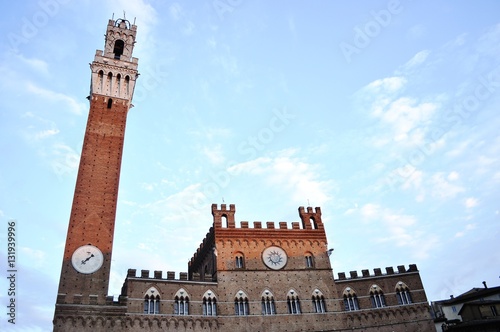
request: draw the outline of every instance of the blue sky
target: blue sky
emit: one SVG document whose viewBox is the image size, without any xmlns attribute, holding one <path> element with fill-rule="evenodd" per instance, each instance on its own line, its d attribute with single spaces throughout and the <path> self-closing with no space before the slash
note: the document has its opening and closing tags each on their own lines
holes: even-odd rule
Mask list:
<svg viewBox="0 0 500 332">
<path fill-rule="evenodd" d="M 430 300 L 438 300 L 480 286 L 483 279 L 493 286 L 499 281 L 500 159 L 500 26 L 498 1 L 389 1 L 327 2 L 214 0 L 192 2 L 43 0 L 19 2 L 2 2 L 2 38 L 0 42 L 0 155 L 1 268 L 6 272 L 5 243 L 8 220 L 16 220 L 19 270 L 18 323 L 11 331 L 45 331 L 50 329 L 77 170 L 88 112 L 89 66 L 97 49 L 103 49 L 106 24 L 112 15 L 137 21 L 138 33 L 134 56 L 138 57 L 140 75 L 128 118 L 118 203 L 110 292 L 118 295 L 128 268 L 182 272 L 211 225 L 210 203 L 235 203 L 237 221 L 298 221 L 298 206 L 321 206 L 330 248 L 336 248 L 330 259 L 334 273 L 416 263 Z M 6 278 L 0 280 L 0 298 L 3 306 L 7 301 Z M 7 324 L 5 316 L 0 323 L 3 330 Z"/>
</svg>

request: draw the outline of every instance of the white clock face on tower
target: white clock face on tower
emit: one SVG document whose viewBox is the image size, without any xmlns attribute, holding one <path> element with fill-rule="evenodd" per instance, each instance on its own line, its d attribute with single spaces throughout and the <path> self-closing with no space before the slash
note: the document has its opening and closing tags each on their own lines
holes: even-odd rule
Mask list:
<svg viewBox="0 0 500 332">
<path fill-rule="evenodd" d="M 286 265 L 287 261 L 287 257 L 286 253 L 282 248 L 274 246 L 272 246 L 265 249 L 262 254 L 262 258 L 265 265 L 270 268 L 274 270 L 278 270 L 282 268 Z"/>
<path fill-rule="evenodd" d="M 75 250 L 72 256 L 72 265 L 78 272 L 86 274 L 94 273 L 95 271 L 99 270 L 103 263 L 104 258 L 102 252 L 96 247 L 92 245 L 83 245 Z"/>
</svg>

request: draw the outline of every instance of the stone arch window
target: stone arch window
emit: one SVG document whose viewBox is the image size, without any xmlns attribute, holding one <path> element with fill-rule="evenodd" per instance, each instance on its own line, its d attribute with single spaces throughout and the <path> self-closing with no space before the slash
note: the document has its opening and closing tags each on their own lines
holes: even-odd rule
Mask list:
<svg viewBox="0 0 500 332">
<path fill-rule="evenodd" d="M 125 89 L 126 95 L 129 95 L 130 91 L 129 92 L 130 82 L 130 78 L 127 74 L 125 77 Z"/>
<path fill-rule="evenodd" d="M 290 290 L 287 294 L 287 303 L 288 313 L 291 314 L 301 314 L 301 309 L 299 297 L 297 293 L 293 290 Z"/>
<path fill-rule="evenodd" d="M 228 226 L 228 219 L 226 214 L 223 214 L 221 217 L 221 224 L 223 228 L 227 228 Z"/>
<path fill-rule="evenodd" d="M 104 77 L 104 73 L 101 69 L 98 73 L 98 84 L 99 92 L 102 92 L 103 88 Z"/>
<path fill-rule="evenodd" d="M 312 229 L 318 229 L 318 226 L 316 221 L 314 217 L 312 215 L 310 218 L 310 222 Z"/>
<path fill-rule="evenodd" d="M 370 289 L 370 298 L 372 305 L 373 308 L 379 308 L 384 307 L 386 306 L 384 293 L 383 292 L 377 285 L 372 285 Z"/>
<path fill-rule="evenodd" d="M 144 296 L 144 314 L 159 314 L 160 310 L 160 300 L 159 291 L 154 287 L 150 287 L 146 292 Z"/>
<path fill-rule="evenodd" d="M 245 266 L 245 262 L 243 253 L 239 252 L 238 251 L 235 255 L 235 267 L 238 269 L 243 269 Z"/>
<path fill-rule="evenodd" d="M 116 78 L 117 86 L 118 96 L 122 95 L 121 94 L 120 92 L 121 88 L 121 74 L 117 74 Z"/>
<path fill-rule="evenodd" d="M 116 59 L 120 59 L 120 57 L 123 53 L 125 44 L 123 40 L 119 39 L 118 38 L 115 42 L 113 51 L 115 60 Z"/>
<path fill-rule="evenodd" d="M 249 306 L 248 297 L 245 292 L 244 293 L 242 290 L 238 291 L 235 297 L 235 303 L 234 301 L 235 307 L 235 315 L 240 316 L 244 316 L 249 315 Z"/>
<path fill-rule="evenodd" d="M 396 290 L 396 295 L 398 302 L 398 304 L 403 305 L 410 304 L 412 303 L 412 299 L 410 291 L 407 285 L 401 281 L 397 283 Z"/>
<path fill-rule="evenodd" d="M 113 102 L 111 98 L 109 98 L 107 104 L 107 108 L 110 109 L 111 109 Z"/>
<path fill-rule="evenodd" d="M 179 289 L 175 295 L 174 302 L 174 314 L 177 315 L 189 315 L 189 296 L 186 291 L 182 288 L 180 289 Z"/>
<path fill-rule="evenodd" d="M 314 266 L 314 257 L 311 252 L 307 252 L 305 255 L 305 258 L 306 268 L 313 268 Z"/>
<path fill-rule="evenodd" d="M 202 310 L 204 316 L 216 316 L 217 314 L 217 301 L 214 293 L 210 290 L 207 290 L 203 296 Z"/>
<path fill-rule="evenodd" d="M 109 92 L 111 95 L 112 91 L 112 79 L 113 75 L 110 71 L 107 76 L 107 83 L 109 86 Z"/>
<path fill-rule="evenodd" d="M 261 299 L 262 309 L 262 314 L 265 315 L 274 315 L 276 314 L 276 310 L 274 298 L 273 294 L 268 289 L 264 290 L 264 291 L 261 296 L 262 300 Z"/>
<path fill-rule="evenodd" d="M 324 296 L 320 290 L 316 289 L 313 291 L 312 298 L 312 302 L 315 314 L 316 313 L 322 313 L 326 312 L 326 307 L 325 300 Z"/>
<path fill-rule="evenodd" d="M 350 311 L 359 310 L 359 304 L 356 293 L 354 290 L 349 287 L 348 287 L 343 291 L 344 307 L 345 311 Z"/>
</svg>

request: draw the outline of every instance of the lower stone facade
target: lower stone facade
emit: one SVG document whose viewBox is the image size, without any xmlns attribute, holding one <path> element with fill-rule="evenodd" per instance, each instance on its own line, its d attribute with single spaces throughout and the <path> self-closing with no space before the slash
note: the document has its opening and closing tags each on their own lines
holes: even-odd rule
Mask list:
<svg viewBox="0 0 500 332">
<path fill-rule="evenodd" d="M 168 272 L 165 279 L 161 271 L 155 271 L 151 276 L 148 270 L 137 271 L 130 269 L 124 283 L 121 296 L 114 302 L 109 297 L 106 305 L 87 305 L 75 303 L 60 303 L 56 305 L 56 314 L 54 318 L 54 331 L 91 331 L 95 332 L 114 331 L 368 331 L 434 331 L 434 326 L 425 294 L 416 265 L 412 265 L 406 269 L 400 265 L 396 271 L 388 267 L 389 274 L 359 276 L 351 271 L 351 277 L 347 278 L 342 272 L 339 279 L 334 279 L 330 270 L 330 278 L 323 278 L 322 295 L 329 295 L 324 289 L 339 290 L 339 296 L 325 296 L 325 312 L 317 312 L 311 296 L 300 296 L 300 313 L 288 314 L 286 293 L 290 285 L 283 282 L 286 278 L 289 283 L 303 286 L 294 288 L 304 295 L 309 284 L 317 285 L 318 271 L 310 271 L 303 280 L 294 279 L 294 273 L 285 274 L 281 273 L 280 282 L 269 287 L 269 279 L 264 278 L 268 272 L 261 272 L 249 280 L 255 290 L 245 287 L 245 278 L 240 276 L 240 280 L 231 280 L 232 274 L 214 276 L 218 281 L 188 280 L 187 273 L 182 273 L 177 280 L 173 272 Z M 234 289 L 244 288 L 248 299 L 248 314 L 240 316 L 235 315 Z M 267 315 L 263 313 L 261 292 L 264 289 L 270 289 L 274 295 L 274 313 Z M 399 304 L 396 292 L 392 291 L 400 282 L 411 287 L 411 303 Z M 373 308 L 369 291 L 374 285 L 384 290 L 384 305 L 378 308 Z M 346 308 L 346 298 L 342 295 L 347 289 L 357 294 L 358 308 Z M 206 293 L 211 293 L 217 299 L 213 316 L 208 315 L 206 309 Z M 176 305 L 176 299 L 181 291 L 188 300 L 184 303 L 188 309 L 181 313 Z M 151 311 L 149 295 L 154 290 L 153 297 L 158 299 L 158 306 Z M 362 294 L 361 290 L 366 290 L 366 294 Z"/>
<path fill-rule="evenodd" d="M 129 269 L 118 302 L 109 297 L 90 294 L 88 300 L 82 295 L 59 294 L 54 319 L 54 331 L 250 331 L 402 331 L 434 331 L 434 326 L 426 296 L 416 265 L 389 267 L 382 273 L 380 267 L 370 271 L 342 273 L 335 279 L 331 268 L 328 245 L 320 208 L 299 208 L 300 222 L 292 222 L 291 227 L 282 221 L 276 229 L 273 222 L 255 222 L 252 229 L 244 220 L 237 228 L 234 220 L 235 206 L 212 205 L 214 223 L 188 264 L 188 272 L 180 273 L 177 279 L 174 272 L 153 271 Z"/>
</svg>

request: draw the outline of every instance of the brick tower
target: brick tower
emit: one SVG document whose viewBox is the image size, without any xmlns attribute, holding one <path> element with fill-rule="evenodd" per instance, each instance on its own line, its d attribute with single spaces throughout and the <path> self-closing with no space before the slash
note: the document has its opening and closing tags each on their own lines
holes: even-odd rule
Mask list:
<svg viewBox="0 0 500 332">
<path fill-rule="evenodd" d="M 56 305 L 56 316 L 63 311 L 68 310 L 68 305 L 105 305 L 108 289 L 119 180 L 125 129 L 127 114 L 131 104 L 137 74 L 138 58 L 132 58 L 137 28 L 125 19 L 109 20 L 106 31 L 104 51 L 97 50 L 93 61 L 90 66 L 91 74 L 90 107 L 69 223 Z"/>
</svg>

